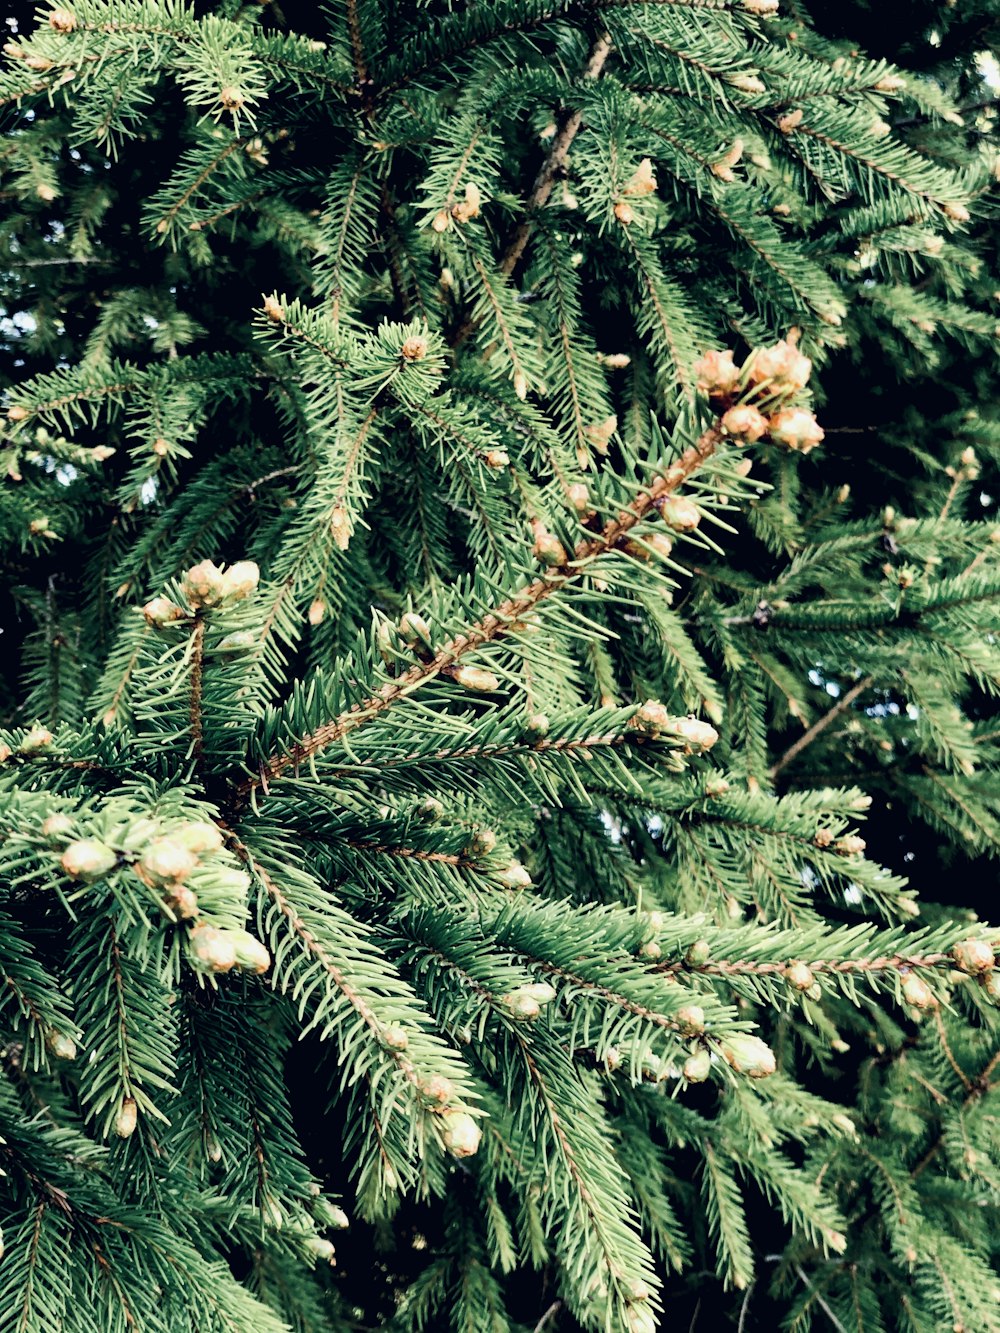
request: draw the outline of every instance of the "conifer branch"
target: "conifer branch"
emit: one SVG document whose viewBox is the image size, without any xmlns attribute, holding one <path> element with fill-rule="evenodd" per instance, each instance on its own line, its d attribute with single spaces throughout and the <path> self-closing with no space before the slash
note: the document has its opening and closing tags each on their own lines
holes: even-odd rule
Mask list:
<svg viewBox="0 0 1000 1333">
<path fill-rule="evenodd" d="M 869 674 L 851 688 L 796 741 L 785 752 L 769 770 L 769 776 L 773 779 L 806 748 L 815 740 L 873 684 L 874 676 Z"/>
<path fill-rule="evenodd" d="M 565 164 L 572 144 L 583 123 L 583 110 L 575 110 L 564 114 L 549 151 L 537 174 L 526 204 L 525 216 L 508 243 L 499 264 L 499 271 L 508 276 L 513 273 L 525 249 L 533 227 L 533 214 L 547 203 L 554 185 Z M 593 44 L 583 75 L 584 81 L 593 81 L 599 78 L 612 49 L 611 35 L 605 31 L 600 34 Z"/>
<path fill-rule="evenodd" d="M 710 428 L 596 535 L 580 542 L 564 564 L 553 567 L 446 644 L 427 661 L 418 663 L 386 685 L 375 695 L 302 738 L 285 754 L 273 754 L 261 767 L 259 775 L 244 779 L 235 789 L 236 800 L 242 804 L 258 790 L 290 771 L 294 772 L 342 738 L 414 692 L 420 686 L 456 664 L 464 655 L 504 636 L 528 612 L 581 575 L 594 560 L 610 551 L 658 502 L 673 492 L 713 454 L 721 438 L 717 425 Z"/>
<path fill-rule="evenodd" d="M 204 647 L 206 624 L 203 614 L 196 611 L 190 644 L 190 684 L 189 709 L 192 755 L 196 769 L 201 769 L 204 754 L 204 728 L 202 712 L 204 657 Z"/>
<path fill-rule="evenodd" d="M 748 959 L 711 961 L 700 964 L 683 961 L 673 961 L 658 965 L 650 970 L 671 974 L 690 973 L 712 976 L 763 976 L 784 974 L 793 962 L 803 961 L 813 973 L 827 973 L 835 975 L 872 974 L 938 969 L 944 967 L 953 968 L 955 964 L 951 953 L 936 952 L 924 955 L 892 954 L 869 959 L 850 959 L 828 960 L 807 958 L 769 962 L 757 962 Z"/>
</svg>

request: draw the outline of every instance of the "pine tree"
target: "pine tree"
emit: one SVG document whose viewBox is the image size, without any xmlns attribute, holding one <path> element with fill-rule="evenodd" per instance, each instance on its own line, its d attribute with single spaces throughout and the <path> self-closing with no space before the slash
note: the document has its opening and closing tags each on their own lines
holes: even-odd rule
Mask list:
<svg viewBox="0 0 1000 1333">
<path fill-rule="evenodd" d="M 894 61 L 864 54 L 825 6 L 767 0 L 186 3 L 182 0 L 77 0 L 12 28 L 0 88 L 4 109 L 2 549 L 5 645 L 0 743 L 0 1330 L 475 1333 L 648 1333 L 668 1327 L 1000 1330 L 998 929 L 910 884 L 898 828 L 924 821 L 933 847 L 921 864 L 966 868 L 1000 849 L 999 538 L 993 498 L 1000 437 L 983 397 L 996 346 L 988 225 L 997 168 L 986 50 L 1000 7 L 977 0 L 959 20 L 931 4 L 940 61 L 899 40 Z M 954 391 L 933 422 L 906 407 L 938 374 Z M 892 439 L 867 430 L 878 394 L 891 405 Z"/>
</svg>

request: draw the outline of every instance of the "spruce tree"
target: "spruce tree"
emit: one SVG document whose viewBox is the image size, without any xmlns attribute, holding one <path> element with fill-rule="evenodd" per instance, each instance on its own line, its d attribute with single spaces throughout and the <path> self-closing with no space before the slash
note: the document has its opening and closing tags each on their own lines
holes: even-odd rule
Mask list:
<svg viewBox="0 0 1000 1333">
<path fill-rule="evenodd" d="M 921 6 L 922 33 L 868 57 L 829 6 L 789 0 L 330 0 L 330 4 L 79 0 L 12 25 L 4 62 L 1 374 L 7 396 L 0 503 L 4 613 L 0 779 L 0 1330 L 22 1333 L 355 1333 L 652 1333 L 657 1328 L 999 1330 L 999 937 L 926 867 L 969 868 L 1000 849 L 999 534 L 993 497 L 1000 433 L 983 398 L 997 343 L 988 222 L 997 168 L 986 50 L 997 3 Z M 901 826 L 929 829 L 915 892 Z M 938 375 L 954 387 L 935 417 L 915 411 Z"/>
</svg>

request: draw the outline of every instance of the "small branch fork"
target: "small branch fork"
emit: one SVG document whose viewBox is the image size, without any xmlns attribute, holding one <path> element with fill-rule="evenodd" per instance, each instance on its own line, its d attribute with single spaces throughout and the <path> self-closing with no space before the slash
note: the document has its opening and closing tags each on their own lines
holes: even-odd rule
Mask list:
<svg viewBox="0 0 1000 1333">
<path fill-rule="evenodd" d="M 645 517 L 656 504 L 672 493 L 713 454 L 722 437 L 717 425 L 708 430 L 596 535 L 579 542 L 567 562 L 553 567 L 460 634 L 449 640 L 429 661 L 417 663 L 401 676 L 387 683 L 377 693 L 301 739 L 284 754 L 272 754 L 255 777 L 248 777 L 235 788 L 236 803 L 243 802 L 291 769 L 292 773 L 347 735 L 445 671 L 466 654 L 502 637 L 534 607 L 578 577 L 595 558 L 612 550 L 621 538 Z"/>
</svg>

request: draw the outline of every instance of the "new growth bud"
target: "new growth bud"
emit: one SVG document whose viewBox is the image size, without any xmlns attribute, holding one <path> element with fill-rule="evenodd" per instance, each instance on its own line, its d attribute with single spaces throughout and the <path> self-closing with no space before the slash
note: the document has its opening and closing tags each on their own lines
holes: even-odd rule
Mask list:
<svg viewBox="0 0 1000 1333">
<path fill-rule="evenodd" d="M 228 972 L 237 964 L 236 945 L 231 932 L 224 931 L 206 924 L 194 927 L 188 936 L 189 956 L 194 967 L 199 971 L 212 974 Z"/>
<path fill-rule="evenodd" d="M 441 1114 L 442 1129 L 441 1136 L 444 1146 L 451 1155 L 457 1158 L 463 1158 L 475 1155 L 481 1142 L 482 1132 L 478 1124 L 468 1113 L 458 1110 L 447 1110 Z"/>
<path fill-rule="evenodd" d="M 728 1038 L 721 1044 L 721 1052 L 725 1060 L 737 1074 L 744 1074 L 753 1079 L 766 1077 L 774 1073 L 776 1068 L 776 1061 L 773 1051 L 758 1037 L 748 1034 L 738 1034 Z"/>
<path fill-rule="evenodd" d="M 137 1105 L 134 1097 L 126 1097 L 116 1118 L 114 1127 L 117 1137 L 126 1138 L 131 1136 L 137 1125 Z"/>
<path fill-rule="evenodd" d="M 500 686 L 500 682 L 497 676 L 488 670 L 473 666 L 463 666 L 456 669 L 452 674 L 456 683 L 471 691 L 478 692 L 496 692 Z"/>
<path fill-rule="evenodd" d="M 751 383 L 758 384 L 766 381 L 773 391 L 796 391 L 805 387 L 809 379 L 812 366 L 811 360 L 799 351 L 791 341 L 781 340 L 775 346 L 760 350 L 754 358 L 750 367 Z"/>
<path fill-rule="evenodd" d="M 656 505 L 665 523 L 674 530 L 684 532 L 692 531 L 698 527 L 701 520 L 701 511 L 695 503 L 686 497 L 672 495 L 668 495 Z"/>
<path fill-rule="evenodd" d="M 902 977 L 901 988 L 904 1001 L 918 1010 L 925 1010 L 937 1007 L 937 1001 L 931 989 L 916 972 L 909 971 Z"/>
<path fill-rule="evenodd" d="M 682 1069 L 683 1076 L 686 1081 L 692 1083 L 699 1083 L 707 1080 L 711 1072 L 711 1056 L 707 1049 L 700 1049 L 687 1058 Z"/>
<path fill-rule="evenodd" d="M 105 877 L 117 865 L 117 855 L 112 849 L 96 839 L 85 839 L 71 842 L 66 848 L 61 858 L 61 865 L 67 875 L 84 883 L 90 883 Z"/>
<path fill-rule="evenodd" d="M 693 367 L 696 378 L 697 388 L 712 398 L 725 397 L 734 393 L 740 378 L 740 369 L 734 363 L 732 350 L 718 351 L 713 350 L 706 353 Z"/>
<path fill-rule="evenodd" d="M 961 971 L 975 975 L 987 972 L 994 966 L 994 952 L 992 947 L 986 940 L 970 939 L 957 944 L 952 950 L 952 954 L 957 966 Z"/>
</svg>

